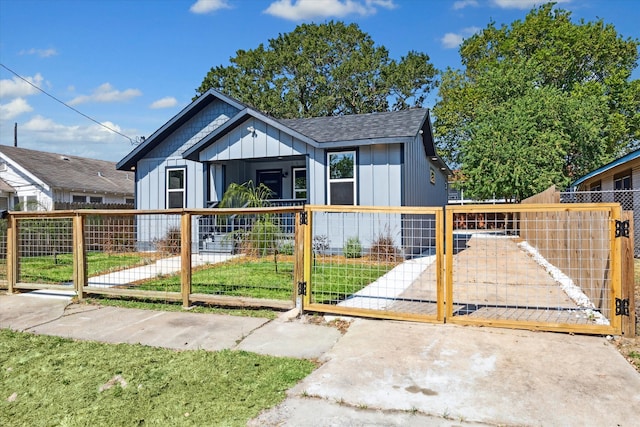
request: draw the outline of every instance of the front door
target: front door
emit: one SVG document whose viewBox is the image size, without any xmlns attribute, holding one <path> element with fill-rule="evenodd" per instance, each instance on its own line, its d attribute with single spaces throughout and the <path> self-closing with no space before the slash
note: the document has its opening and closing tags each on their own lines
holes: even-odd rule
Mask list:
<svg viewBox="0 0 640 427">
<path fill-rule="evenodd" d="M 269 188 L 272 192 L 270 199 L 282 199 L 282 169 L 278 170 L 257 170 L 257 186 L 263 184 Z"/>
</svg>

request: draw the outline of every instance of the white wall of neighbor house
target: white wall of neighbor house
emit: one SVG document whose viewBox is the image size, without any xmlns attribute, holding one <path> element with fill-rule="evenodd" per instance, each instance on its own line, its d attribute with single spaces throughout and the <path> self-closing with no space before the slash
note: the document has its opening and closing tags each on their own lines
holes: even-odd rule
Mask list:
<svg viewBox="0 0 640 427">
<path fill-rule="evenodd" d="M 38 182 L 33 181 L 30 177 L 21 171 L 16 169 L 6 162 L 0 171 L 0 176 L 5 182 L 13 187 L 15 191 L 8 202 L 11 209 L 19 209 L 23 210 L 26 206 L 28 210 L 48 210 L 52 208 L 52 192 L 50 188 Z"/>
</svg>

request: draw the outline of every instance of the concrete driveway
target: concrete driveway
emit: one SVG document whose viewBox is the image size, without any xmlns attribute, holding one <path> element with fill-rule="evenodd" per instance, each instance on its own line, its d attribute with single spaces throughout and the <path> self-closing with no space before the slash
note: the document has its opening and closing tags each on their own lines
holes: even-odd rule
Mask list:
<svg viewBox="0 0 640 427">
<path fill-rule="evenodd" d="M 360 319 L 354 320 L 343 336 L 336 328 L 313 324 L 291 316 L 274 320 L 182 312 L 162 312 L 73 304 L 67 299 L 24 295 L 0 295 L 0 327 L 45 334 L 107 342 L 126 342 L 181 349 L 203 348 L 213 350 L 224 348 L 239 349 L 272 355 L 317 359 L 323 364 L 289 392 L 286 401 L 248 423 L 257 426 L 401 426 L 508 425 L 531 426 L 636 426 L 640 412 L 640 375 L 624 359 L 606 337 L 585 336 L 540 332 Z"/>
</svg>

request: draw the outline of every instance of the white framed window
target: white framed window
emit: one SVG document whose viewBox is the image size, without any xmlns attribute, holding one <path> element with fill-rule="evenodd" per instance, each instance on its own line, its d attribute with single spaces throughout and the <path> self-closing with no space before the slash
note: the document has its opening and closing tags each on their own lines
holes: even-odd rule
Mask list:
<svg viewBox="0 0 640 427">
<path fill-rule="evenodd" d="M 72 195 L 72 202 L 75 203 L 86 203 L 86 196 L 84 195 Z"/>
<path fill-rule="evenodd" d="M 96 204 L 101 203 L 99 204 L 103 203 L 103 197 L 101 196 L 90 196 L 89 199 L 89 203 L 94 203 Z"/>
<path fill-rule="evenodd" d="M 355 205 L 357 200 L 357 188 L 356 184 L 357 180 L 356 171 L 356 151 L 331 152 L 327 153 L 327 166 L 328 204 L 335 205 Z"/>
<path fill-rule="evenodd" d="M 14 196 L 14 210 L 21 211 L 36 211 L 40 210 L 40 206 L 38 202 L 37 196 L 32 195 L 30 196 L 21 196 L 23 197 Z"/>
<path fill-rule="evenodd" d="M 293 180 L 292 181 L 293 188 L 292 193 L 294 199 L 307 199 L 307 173 L 306 168 L 300 167 L 293 167 L 292 170 Z"/>
<path fill-rule="evenodd" d="M 166 207 L 170 209 L 173 208 L 184 208 L 186 204 L 186 181 L 185 177 L 186 173 L 186 168 L 166 168 Z"/>
</svg>

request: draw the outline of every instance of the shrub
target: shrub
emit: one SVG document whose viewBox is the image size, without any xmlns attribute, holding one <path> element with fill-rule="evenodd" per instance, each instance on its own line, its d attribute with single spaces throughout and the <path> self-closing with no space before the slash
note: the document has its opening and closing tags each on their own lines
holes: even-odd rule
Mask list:
<svg viewBox="0 0 640 427">
<path fill-rule="evenodd" d="M 181 250 L 181 231 L 180 227 L 175 226 L 169 228 L 165 234 L 161 239 L 154 239 L 154 243 L 156 250 L 163 253 L 174 254 L 180 254 Z"/>
<path fill-rule="evenodd" d="M 280 229 L 270 215 L 264 215 L 257 219 L 249 231 L 244 237 L 244 244 L 243 249 L 247 255 L 253 255 L 264 256 L 276 252 L 277 246 L 277 238 L 280 233 Z"/>
<path fill-rule="evenodd" d="M 387 228 L 384 233 L 379 234 L 377 238 L 373 242 L 370 251 L 370 258 L 375 261 L 392 262 L 397 261 L 402 258 L 399 249 L 395 246 L 393 237 L 392 237 L 390 232 Z"/>
<path fill-rule="evenodd" d="M 327 236 L 325 235 L 318 235 L 313 237 L 313 252 L 316 253 L 321 253 L 329 249 L 330 242 Z"/>
<path fill-rule="evenodd" d="M 291 241 L 286 241 L 282 243 L 281 243 L 279 247 L 278 252 L 283 255 L 289 255 L 287 256 L 294 255 L 295 248 L 294 247 L 294 243 Z"/>
<path fill-rule="evenodd" d="M 360 258 L 362 255 L 362 246 L 360 241 L 358 237 L 351 237 L 347 239 L 347 240 L 343 249 L 343 255 L 347 258 Z"/>
</svg>

